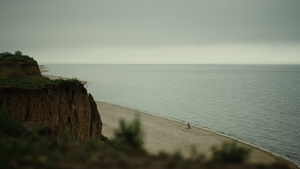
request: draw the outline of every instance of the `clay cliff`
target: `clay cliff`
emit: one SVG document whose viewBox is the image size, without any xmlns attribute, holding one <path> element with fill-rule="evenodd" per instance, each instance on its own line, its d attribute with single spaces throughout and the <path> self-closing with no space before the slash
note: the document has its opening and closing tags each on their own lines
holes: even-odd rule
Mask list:
<svg viewBox="0 0 300 169">
<path fill-rule="evenodd" d="M 55 135 L 60 135 L 66 132 L 73 138 L 78 139 L 86 139 L 92 137 L 101 137 L 102 125 L 101 119 L 95 102 L 91 94 L 88 94 L 87 91 L 80 82 L 66 82 L 68 81 L 57 84 L 48 84 L 41 88 L 26 88 L 6 87 L 0 88 L 0 105 L 5 109 L 9 111 L 11 116 L 21 121 L 35 121 L 44 123 L 49 126 Z"/>
<path fill-rule="evenodd" d="M 92 137 L 101 138 L 102 124 L 100 116 L 98 112 L 97 106 L 91 94 L 89 94 L 82 84 L 77 80 L 69 80 L 53 81 L 41 75 L 37 62 L 34 59 L 24 55 L 18 54 L 2 53 L 0 59 L 0 109 L 4 108 L 9 112 L 11 116 L 23 122 L 26 121 L 33 121 L 41 123 L 44 123 L 49 126 L 55 135 L 60 135 L 67 132 L 72 138 L 79 139 L 86 139 Z"/>
</svg>

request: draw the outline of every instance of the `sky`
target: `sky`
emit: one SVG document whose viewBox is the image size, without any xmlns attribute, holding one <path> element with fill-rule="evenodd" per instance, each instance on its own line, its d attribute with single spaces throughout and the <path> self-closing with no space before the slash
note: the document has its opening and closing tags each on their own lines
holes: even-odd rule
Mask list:
<svg viewBox="0 0 300 169">
<path fill-rule="evenodd" d="M 49 1 L 41 0 L 0 0 L 0 50 L 12 52 L 19 50 L 35 59 L 41 64 L 60 63 L 131 63 L 154 64 L 268 64 L 300 64 L 300 0 L 159 0 L 53 0 Z"/>
</svg>

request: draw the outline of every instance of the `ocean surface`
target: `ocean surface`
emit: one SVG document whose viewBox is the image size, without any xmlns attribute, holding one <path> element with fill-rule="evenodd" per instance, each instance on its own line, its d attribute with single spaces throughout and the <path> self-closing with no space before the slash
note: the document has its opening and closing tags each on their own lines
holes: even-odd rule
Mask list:
<svg viewBox="0 0 300 169">
<path fill-rule="evenodd" d="M 50 72 L 44 74 L 56 75 L 88 81 L 87 87 L 88 91 L 94 96 L 95 100 L 102 101 L 131 108 L 155 115 L 186 123 L 216 132 L 250 144 L 288 159 L 300 166 L 300 65 L 113 65 L 91 64 L 82 64 L 72 65 L 55 64 L 46 66 Z"/>
</svg>

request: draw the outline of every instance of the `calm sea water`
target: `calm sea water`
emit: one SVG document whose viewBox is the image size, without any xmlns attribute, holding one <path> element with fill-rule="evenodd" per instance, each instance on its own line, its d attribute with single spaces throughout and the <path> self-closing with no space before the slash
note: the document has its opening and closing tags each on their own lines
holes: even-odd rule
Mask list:
<svg viewBox="0 0 300 169">
<path fill-rule="evenodd" d="M 89 81 L 87 89 L 94 96 L 95 100 L 103 101 L 140 110 L 144 112 L 191 124 L 203 128 L 226 135 L 233 138 L 246 142 L 291 160 L 300 166 L 300 65 L 100 65 L 46 65 L 50 72 L 45 73 L 67 77 L 75 77 L 79 79 Z"/>
</svg>

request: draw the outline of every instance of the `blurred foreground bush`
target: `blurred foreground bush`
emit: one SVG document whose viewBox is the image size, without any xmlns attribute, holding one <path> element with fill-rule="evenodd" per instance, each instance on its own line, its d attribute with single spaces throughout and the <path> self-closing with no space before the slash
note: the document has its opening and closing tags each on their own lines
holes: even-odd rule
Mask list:
<svg viewBox="0 0 300 169">
<path fill-rule="evenodd" d="M 218 149 L 217 147 L 212 147 L 213 158 L 212 160 L 213 162 L 222 163 L 243 163 L 248 157 L 250 153 L 250 149 L 245 148 L 237 145 L 237 143 L 233 142 L 230 143 L 226 142 Z"/>
<path fill-rule="evenodd" d="M 122 118 L 119 122 L 119 128 L 115 131 L 114 136 L 114 137 L 111 142 L 114 147 L 128 151 L 136 151 L 143 150 L 143 143 L 144 145 L 143 138 L 143 132 L 142 130 L 140 121 L 139 116 L 136 116 L 134 120 L 130 123 L 128 123 L 123 119 Z"/>
</svg>

